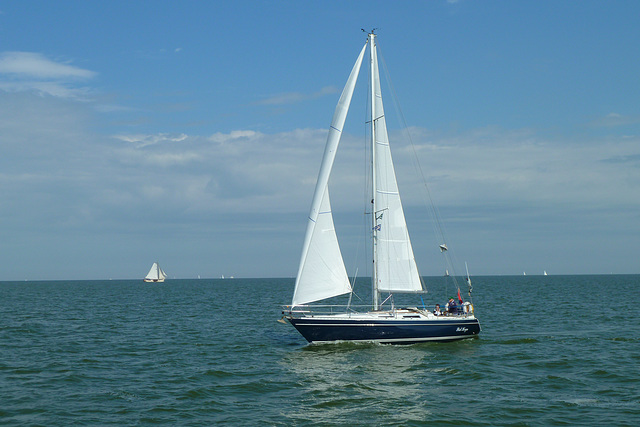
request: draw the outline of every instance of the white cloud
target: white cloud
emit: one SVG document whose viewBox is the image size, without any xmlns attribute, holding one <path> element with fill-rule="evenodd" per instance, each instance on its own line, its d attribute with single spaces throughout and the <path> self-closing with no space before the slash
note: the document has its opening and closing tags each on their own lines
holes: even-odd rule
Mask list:
<svg viewBox="0 0 640 427">
<path fill-rule="evenodd" d="M 570 204 L 595 207 L 627 202 L 636 182 L 640 182 L 640 170 L 630 165 L 625 170 L 618 164 L 602 161 L 611 158 L 625 159 L 638 154 L 639 138 L 618 138 L 613 140 L 589 139 L 578 143 L 540 137 L 533 133 L 524 131 L 512 132 L 495 129 L 481 129 L 469 133 L 450 136 L 426 136 L 416 141 L 423 169 L 437 199 L 448 205 L 495 203 L 514 205 L 523 203 L 540 206 L 566 205 Z M 408 156 L 401 152 L 395 159 L 401 163 L 398 167 L 399 175 L 410 168 Z"/>
<path fill-rule="evenodd" d="M 210 140 L 214 142 L 223 143 L 230 141 L 241 139 L 249 139 L 256 138 L 262 136 L 260 133 L 254 131 L 248 130 L 237 130 L 229 133 L 225 134 L 218 132 L 209 137 Z"/>
<path fill-rule="evenodd" d="M 3 240 L 11 244 L 32 235 L 35 242 L 44 233 L 57 243 L 74 234 L 117 247 L 117 236 L 128 236 L 134 248 L 142 248 L 150 236 L 161 236 L 168 241 L 184 239 L 185 235 L 212 237 L 225 233 L 245 233 L 242 245 L 262 245 L 277 232 L 289 248 L 299 248 L 327 134 L 326 129 L 301 129 L 271 134 L 245 129 L 202 135 L 182 133 L 122 133 L 110 138 L 93 132 L 94 111 L 85 104 L 21 92 L 0 94 L 0 126 L 4 165 L 0 179 L 0 214 L 5 222 Z M 409 130 L 436 204 L 459 221 L 482 231 L 489 223 L 491 236 L 466 235 L 471 246 L 482 247 L 491 239 L 506 247 L 514 237 L 508 234 L 516 227 L 533 227 L 540 212 L 547 212 L 546 222 L 554 225 L 570 218 L 576 229 L 585 221 L 585 212 L 597 212 L 604 223 L 608 213 L 638 211 L 637 184 L 640 180 L 638 137 L 597 137 L 578 142 L 542 137 L 531 131 L 507 131 L 491 127 L 464 133 L 440 134 L 418 127 Z M 347 209 L 362 218 L 364 161 L 360 157 L 364 138 L 345 133 L 336 161 L 331 190 L 333 210 L 339 215 Z M 402 194 L 408 215 L 423 207 L 422 186 L 413 174 L 412 149 L 391 136 L 393 153 Z M 336 227 L 345 228 L 337 219 Z"/>
<path fill-rule="evenodd" d="M 617 127 L 621 126 L 632 125 L 640 123 L 640 116 L 626 116 L 618 113 L 612 112 L 603 117 L 598 118 L 594 120 L 590 123 L 590 126 L 595 127 Z"/>
<path fill-rule="evenodd" d="M 0 90 L 7 92 L 35 91 L 35 92 L 63 98 L 84 99 L 92 91 L 88 88 L 77 85 L 79 81 L 85 81 L 96 76 L 95 72 L 52 60 L 39 53 L 27 52 L 2 52 L 0 56 Z"/>
<path fill-rule="evenodd" d="M 147 164 L 164 167 L 175 165 L 183 165 L 202 160 L 202 156 L 198 153 L 194 152 L 185 152 L 183 153 L 159 153 L 145 154 L 140 157 L 140 164 Z"/>
<path fill-rule="evenodd" d="M 45 94 L 56 97 L 81 100 L 86 99 L 91 92 L 90 88 L 83 88 L 71 87 L 66 84 L 55 82 L 29 81 L 11 82 L 4 82 L 0 81 L 0 90 L 7 92 L 19 92 L 34 91 L 38 93 Z"/>
<path fill-rule="evenodd" d="M 5 52 L 0 55 L 0 73 L 13 75 L 22 78 L 33 78 L 45 80 L 52 79 L 68 79 L 73 78 L 88 79 L 93 78 L 96 74 L 95 72 L 83 69 L 70 65 L 53 61 L 38 53 L 28 52 Z"/>
<path fill-rule="evenodd" d="M 123 141 L 133 143 L 138 147 L 143 147 L 156 144 L 164 143 L 181 142 L 188 138 L 186 134 L 175 134 L 159 133 L 157 134 L 123 134 L 113 136 L 116 138 Z"/>
<path fill-rule="evenodd" d="M 336 93 L 338 89 L 332 86 L 328 86 L 321 89 L 320 91 L 308 94 L 297 92 L 293 92 L 280 94 L 255 102 L 255 105 L 279 105 L 294 104 L 308 100 L 319 98 L 323 96 Z"/>
<path fill-rule="evenodd" d="M 109 143 L 108 138 L 89 134 L 85 124 L 91 120 L 86 109 L 72 103 L 56 102 L 14 93 L 0 98 L 3 153 L 7 163 L 20 164 L 19 174 L 38 171 L 38 176 L 57 175 L 74 176 L 85 185 L 94 185 L 93 194 L 121 192 L 142 203 L 149 193 L 141 188 L 151 185 L 165 185 L 169 199 L 181 200 L 183 206 L 203 211 L 253 212 L 258 205 L 263 212 L 304 212 L 310 202 L 324 148 L 327 131 L 323 129 L 301 129 L 273 134 L 244 129 L 204 136 L 181 133 L 135 133 L 114 135 L 120 144 Z M 436 134 L 424 129 L 414 127 L 411 131 L 424 174 L 438 205 L 459 207 L 483 204 L 531 205 L 546 206 L 573 204 L 593 207 L 634 203 L 633 195 L 640 180 L 638 137 L 594 138 L 577 143 L 539 137 L 532 130 L 508 131 L 492 128 L 479 129 L 468 133 Z M 359 153 L 363 138 L 345 134 L 336 161 L 332 178 L 332 198 L 336 206 L 361 199 L 347 188 L 359 181 L 364 167 Z M 395 143 L 392 148 L 403 199 L 407 205 L 419 205 L 423 202 L 421 181 L 415 176 L 412 148 Z M 102 202 L 130 198 L 104 198 Z M 5 169 L 4 181 L 11 180 Z M 362 192 L 362 185 L 356 185 L 356 191 Z"/>
<path fill-rule="evenodd" d="M 104 113 L 123 112 L 134 112 L 138 109 L 131 107 L 122 105 L 112 104 L 99 104 L 94 107 L 96 111 Z"/>
</svg>

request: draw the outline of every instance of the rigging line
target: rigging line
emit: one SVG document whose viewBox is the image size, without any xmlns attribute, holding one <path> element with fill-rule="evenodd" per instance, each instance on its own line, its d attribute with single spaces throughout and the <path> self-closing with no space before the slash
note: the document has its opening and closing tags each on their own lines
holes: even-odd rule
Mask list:
<svg viewBox="0 0 640 427">
<path fill-rule="evenodd" d="M 436 204 L 435 204 L 421 165 L 418 159 L 417 151 L 407 125 L 405 117 L 399 105 L 397 93 L 393 85 L 380 47 L 378 42 L 378 52 L 382 63 L 385 76 L 392 94 L 395 108 L 400 120 L 407 138 L 410 144 L 414 158 L 414 166 L 417 170 L 422 181 L 429 203 L 425 200 L 425 204 L 431 213 L 436 227 L 436 238 L 446 244 L 447 240 L 443 222 Z M 446 260 L 453 274 L 452 278 L 456 287 L 459 287 L 456 277 L 455 269 L 450 259 Z M 448 254 L 445 254 L 445 258 L 449 258 Z M 425 195 L 423 192 L 423 199 Z"/>
<path fill-rule="evenodd" d="M 429 202 L 428 206 L 433 212 L 437 227 L 441 237 L 444 241 L 444 230 L 443 230 L 438 210 L 434 202 L 423 170 L 420 163 L 417 161 L 418 157 L 416 148 L 410 133 L 408 130 L 406 119 L 399 105 L 397 93 L 391 81 L 387 66 L 381 51 L 379 56 L 382 58 L 383 67 L 389 87 L 392 93 L 392 97 L 394 101 L 394 105 L 401 121 L 401 123 L 408 139 L 414 155 L 415 164 L 414 165 L 418 171 L 424 185 Z"/>
<path fill-rule="evenodd" d="M 355 272 L 351 286 L 351 291 L 349 295 L 348 303 L 346 309 L 347 312 L 350 309 L 352 301 L 353 295 L 355 294 L 354 291 L 354 287 L 357 279 L 358 273 L 358 271 L 357 266 Z"/>
</svg>

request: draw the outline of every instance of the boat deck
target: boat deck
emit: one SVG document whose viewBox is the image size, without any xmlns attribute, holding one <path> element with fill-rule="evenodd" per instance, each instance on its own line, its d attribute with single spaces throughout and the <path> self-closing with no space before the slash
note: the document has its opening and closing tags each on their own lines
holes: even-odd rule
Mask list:
<svg viewBox="0 0 640 427">
<path fill-rule="evenodd" d="M 313 305 L 315 306 L 284 306 L 282 314 L 288 317 L 296 318 L 335 319 L 342 319 L 363 320 L 370 319 L 385 320 L 396 319 L 400 320 L 404 319 L 423 320 L 438 320 L 445 321 L 453 318 L 462 319 L 475 319 L 472 305 L 463 306 L 463 310 L 459 310 L 456 314 L 446 313 L 438 316 L 427 310 L 415 307 L 373 311 L 356 311 L 354 306 L 349 307 L 343 306 Z"/>
</svg>

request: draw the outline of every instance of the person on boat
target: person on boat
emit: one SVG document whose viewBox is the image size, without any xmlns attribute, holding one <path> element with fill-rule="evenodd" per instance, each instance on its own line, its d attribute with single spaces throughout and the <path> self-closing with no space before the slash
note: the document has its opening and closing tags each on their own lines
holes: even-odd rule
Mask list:
<svg viewBox="0 0 640 427">
<path fill-rule="evenodd" d="M 435 311 L 434 309 L 433 314 L 437 316 L 441 316 L 442 314 L 439 303 L 435 305 Z"/>
<path fill-rule="evenodd" d="M 457 309 L 457 305 L 453 297 L 451 297 L 450 296 L 449 301 L 446 306 L 446 311 L 450 314 L 457 314 L 458 310 Z"/>
</svg>

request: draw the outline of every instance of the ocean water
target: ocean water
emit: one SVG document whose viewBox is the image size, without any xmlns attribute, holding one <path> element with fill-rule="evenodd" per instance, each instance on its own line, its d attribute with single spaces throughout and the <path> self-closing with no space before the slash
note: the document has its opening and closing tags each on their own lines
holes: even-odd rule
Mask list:
<svg viewBox="0 0 640 427">
<path fill-rule="evenodd" d="M 405 346 L 358 344 L 309 345 L 290 325 L 278 323 L 281 305 L 290 303 L 294 279 L 171 280 L 153 286 L 140 281 L 0 282 L 0 425 L 271 425 L 277 426 L 336 425 L 416 426 L 425 425 L 623 425 L 640 426 L 640 275 L 604 275 L 600 276 L 550 276 L 474 277 L 474 304 L 483 329 L 480 338 L 452 343 L 428 343 Z"/>
</svg>

